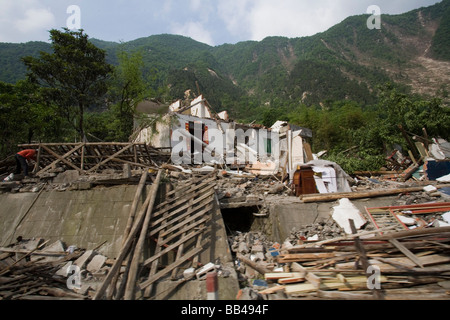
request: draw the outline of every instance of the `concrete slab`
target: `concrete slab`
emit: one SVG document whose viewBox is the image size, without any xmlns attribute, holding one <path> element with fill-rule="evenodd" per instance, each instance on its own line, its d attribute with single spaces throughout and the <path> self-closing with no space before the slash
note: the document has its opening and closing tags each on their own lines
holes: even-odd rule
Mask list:
<svg viewBox="0 0 450 320">
<path fill-rule="evenodd" d="M 86 250 L 88 251 L 84 252 L 82 256 L 77 259 L 74 263 L 74 265 L 75 265 L 81 268 L 81 269 L 85 268 L 85 267 L 88 262 L 94 255 L 94 254 L 93 250 Z"/>
<path fill-rule="evenodd" d="M 87 265 L 86 269 L 91 272 L 94 273 L 99 271 L 104 265 L 107 259 L 108 258 L 102 255 L 95 255 Z"/>
<path fill-rule="evenodd" d="M 270 214 L 267 221 L 263 223 L 259 222 L 259 225 L 264 224 L 271 225 L 270 229 L 265 229 L 267 235 L 271 237 L 273 241 L 282 243 L 290 234 L 293 228 L 300 230 L 306 226 L 321 221 L 326 221 L 331 218 L 333 206 L 338 205 L 337 201 L 332 202 L 312 203 L 303 203 L 294 198 L 291 204 L 285 197 L 281 197 L 279 202 L 274 198 L 270 198 Z M 350 201 L 360 210 L 361 214 L 365 214 L 365 207 L 378 207 L 396 205 L 397 196 L 390 196 L 388 197 L 382 197 L 352 200 Z M 260 219 L 266 220 L 264 217 Z"/>
</svg>

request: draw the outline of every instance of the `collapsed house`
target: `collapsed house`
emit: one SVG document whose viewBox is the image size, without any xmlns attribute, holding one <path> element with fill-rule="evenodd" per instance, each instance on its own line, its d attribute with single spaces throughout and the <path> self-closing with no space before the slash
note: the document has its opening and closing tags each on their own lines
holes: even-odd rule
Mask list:
<svg viewBox="0 0 450 320">
<path fill-rule="evenodd" d="M 243 170 L 247 173 L 268 176 L 280 174 L 283 180 L 295 185 L 297 195 L 311 193 L 351 192 L 349 184 L 352 180 L 337 164 L 327 161 L 319 160 L 317 156 L 312 153 L 309 141 L 314 136 L 310 129 L 297 126 L 284 121 L 277 121 L 270 129 L 261 125 L 247 124 L 241 124 L 230 120 L 226 111 L 216 114 L 212 110 L 204 97 L 201 95 L 192 101 L 184 104 L 180 99 L 168 107 L 164 114 L 159 113 L 157 116 L 144 106 L 150 102 L 141 103 L 141 111 L 147 113 L 148 118 L 153 119 L 150 126 L 145 122 L 136 124 L 136 132 L 133 136 L 133 142 L 148 144 L 157 149 L 171 152 L 171 161 L 177 165 L 219 165 L 225 168 Z M 162 109 L 156 105 L 152 109 Z M 294 181 L 296 171 L 298 175 Z"/>
<path fill-rule="evenodd" d="M 199 300 L 207 298 L 205 281 L 213 274 L 219 278 L 219 299 L 253 300 L 300 299 L 449 299 L 450 204 L 444 190 L 449 188 L 448 171 L 436 171 L 434 164 L 446 165 L 445 142 L 438 141 L 445 158 L 436 160 L 436 147 L 431 145 L 423 159 L 402 159 L 398 153 L 388 160 L 397 170 L 376 175 L 356 174 L 353 179 L 335 163 L 323 160 L 312 153 L 308 141 L 313 132 L 279 120 L 271 128 L 234 123 L 225 112 L 216 115 L 202 96 L 186 104 L 179 101 L 168 107 L 147 102 L 139 107 L 154 115 L 137 124 L 132 143 L 27 144 L 18 147 L 39 149 L 38 158 L 32 169 L 34 177 L 0 183 L 0 246 L 0 299 L 102 299 Z M 80 285 L 66 286 L 70 270 L 78 270 Z M 368 287 L 368 279 L 375 279 L 368 269 L 382 272 L 373 287 Z"/>
</svg>

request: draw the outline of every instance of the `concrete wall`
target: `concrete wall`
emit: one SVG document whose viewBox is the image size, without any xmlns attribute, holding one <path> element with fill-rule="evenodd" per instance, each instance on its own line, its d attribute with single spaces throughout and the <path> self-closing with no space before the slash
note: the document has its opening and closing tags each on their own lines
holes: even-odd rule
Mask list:
<svg viewBox="0 0 450 320">
<path fill-rule="evenodd" d="M 331 219 L 333 209 L 338 203 L 337 201 L 329 202 L 307 203 L 301 203 L 298 199 L 290 198 L 286 201 L 270 202 L 270 215 L 265 218 L 256 218 L 251 230 L 262 230 L 274 241 L 282 243 L 289 237 L 293 228 L 300 230 L 306 226 L 321 221 Z M 365 208 L 396 205 L 395 201 L 399 198 L 393 195 L 388 197 L 382 197 L 367 199 L 352 200 L 351 202 L 356 206 L 363 215 L 366 215 Z M 366 218 L 370 224 L 369 218 Z"/>
<path fill-rule="evenodd" d="M 98 187 L 90 190 L 78 191 L 44 191 L 40 193 L 8 193 L 0 194 L 0 246 L 6 246 L 16 241 L 17 236 L 25 238 L 42 238 L 51 242 L 61 239 L 67 246 L 74 245 L 80 248 L 93 249 L 105 241 L 107 241 L 98 251 L 112 258 L 116 257 L 120 249 L 124 230 L 127 223 L 130 208 L 133 201 L 137 186 L 131 185 L 123 185 L 111 187 Z"/>
<path fill-rule="evenodd" d="M 17 237 L 21 236 L 26 239 L 35 237 L 50 240 L 49 244 L 58 240 L 63 241 L 67 246 L 72 245 L 85 249 L 92 249 L 106 241 L 97 251 L 111 258 L 117 257 L 120 251 L 124 232 L 137 186 L 122 185 L 111 187 L 98 187 L 90 190 L 70 191 L 44 191 L 40 193 L 6 193 L 0 194 L 0 246 L 6 246 L 15 242 Z M 239 287 L 227 239 L 225 228 L 220 210 L 217 201 L 212 213 L 211 232 L 203 236 L 211 239 L 210 245 L 200 254 L 200 262 L 206 264 L 210 262 L 219 263 L 230 272 L 230 277 L 219 277 L 220 299 L 228 300 L 236 298 Z M 156 282 L 152 299 L 161 300 L 197 300 L 206 299 L 206 281 L 196 280 L 185 282 L 169 281 Z M 142 205 L 146 195 L 140 199 L 138 210 Z M 144 190 L 149 193 L 150 185 Z"/>
</svg>

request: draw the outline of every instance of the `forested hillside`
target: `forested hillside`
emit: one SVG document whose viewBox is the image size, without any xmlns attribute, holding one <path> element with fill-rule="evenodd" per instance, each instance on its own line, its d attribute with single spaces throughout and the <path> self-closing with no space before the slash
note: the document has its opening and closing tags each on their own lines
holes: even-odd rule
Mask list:
<svg viewBox="0 0 450 320">
<path fill-rule="evenodd" d="M 193 96 L 203 93 L 216 113 L 226 109 L 232 118 L 245 122 L 255 122 L 270 126 L 277 120 L 288 120 L 295 124 L 314 129 L 313 151 L 328 149 L 330 157 L 338 157 L 347 170 L 375 167 L 383 163 L 384 154 L 393 143 L 400 144 L 404 142 L 398 132 L 398 124 L 413 132 L 426 127 L 429 134 L 449 138 L 450 36 L 450 0 L 444 0 L 438 4 L 397 15 L 381 15 L 381 30 L 367 28 L 368 14 L 350 17 L 326 31 L 310 37 L 295 38 L 269 37 L 261 41 L 249 41 L 212 47 L 183 36 L 165 34 L 151 36 L 124 43 L 108 42 L 96 39 L 88 39 L 94 46 L 105 51 L 106 61 L 116 69 L 106 84 L 108 88 L 105 103 L 89 105 L 84 128 L 88 135 L 103 141 L 126 140 L 130 133 L 134 107 L 140 99 L 156 99 L 165 104 L 184 98 L 188 91 Z M 52 52 L 51 43 L 30 42 L 23 44 L 0 43 L 0 101 L 3 112 L 0 122 L 4 123 L 1 154 L 6 154 L 18 141 L 27 142 L 33 140 L 70 141 L 75 137 L 56 113 L 57 108 L 39 94 L 33 93 L 36 88 L 25 82 L 27 70 L 22 60 L 24 56 L 39 57 L 41 52 Z M 15 124 L 24 123 L 22 107 L 26 109 L 28 104 L 36 120 L 29 121 L 30 127 L 21 128 L 20 135 L 14 133 Z M 340 151 L 350 148 L 356 152 L 352 157 L 340 157 Z M 394 117 L 398 111 L 401 117 Z"/>
</svg>

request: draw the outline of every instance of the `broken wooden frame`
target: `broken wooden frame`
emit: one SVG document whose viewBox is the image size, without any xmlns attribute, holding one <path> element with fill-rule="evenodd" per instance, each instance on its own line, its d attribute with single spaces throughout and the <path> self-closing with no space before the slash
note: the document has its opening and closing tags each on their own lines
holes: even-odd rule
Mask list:
<svg viewBox="0 0 450 320">
<path fill-rule="evenodd" d="M 370 218 L 377 229 L 386 228 L 390 226 L 394 226 L 397 231 L 408 230 L 408 227 L 402 222 L 398 216 L 399 214 L 404 215 L 419 215 L 423 214 L 445 212 L 450 211 L 450 203 L 445 202 L 443 203 L 430 203 L 409 205 L 397 206 L 390 206 L 369 208 L 365 208 L 366 212 Z"/>
<path fill-rule="evenodd" d="M 166 162 L 170 159 L 170 155 L 162 152 L 143 143 L 123 143 L 109 142 L 107 143 L 53 143 L 25 144 L 19 145 L 20 148 L 27 149 L 39 149 L 38 153 L 35 168 L 33 172 L 38 176 L 60 167 L 66 170 L 75 170 L 81 173 L 92 173 L 100 170 L 111 169 L 122 170 L 124 164 L 128 164 L 133 168 L 154 168 L 158 167 L 157 162 Z"/>
<path fill-rule="evenodd" d="M 133 204 L 130 214 L 130 219 L 121 251 L 110 272 L 93 299 L 120 299 L 131 300 L 135 299 L 140 289 L 144 297 L 150 297 L 154 283 L 164 277 L 179 278 L 178 272 L 180 267 L 192 266 L 197 267 L 202 265 L 200 255 L 211 241 L 211 227 L 212 211 L 217 201 L 214 190 L 216 177 L 215 172 L 206 176 L 196 177 L 166 193 L 162 190 L 158 190 L 163 170 L 159 170 L 157 177 L 139 212 L 135 217 L 136 208 Z M 121 267 L 124 263 L 128 266 L 123 274 L 119 288 L 117 288 L 116 281 L 118 281 Z M 138 188 L 135 199 L 141 193 L 142 189 Z M 159 203 L 155 203 L 158 192 L 159 198 Z"/>
<path fill-rule="evenodd" d="M 186 184 L 182 185 L 167 193 L 164 200 L 156 206 L 149 227 L 148 236 L 153 244 L 149 249 L 149 257 L 144 261 L 143 266 L 149 269 L 147 279 L 138 284 L 141 290 L 145 290 L 144 297 L 151 297 L 153 284 L 161 278 L 170 274 L 173 279 L 178 278 L 178 268 L 187 265 L 195 268 L 201 266 L 199 255 L 211 240 L 211 221 L 215 198 L 215 184 L 216 176 L 213 174 L 193 179 Z"/>
</svg>

